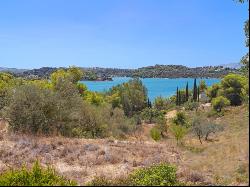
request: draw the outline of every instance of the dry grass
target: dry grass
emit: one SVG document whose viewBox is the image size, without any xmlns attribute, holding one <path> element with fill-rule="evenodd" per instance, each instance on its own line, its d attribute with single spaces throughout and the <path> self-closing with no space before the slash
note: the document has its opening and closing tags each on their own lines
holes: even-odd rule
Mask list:
<svg viewBox="0 0 250 187">
<path fill-rule="evenodd" d="M 159 142 L 155 142 L 150 138 L 149 131 L 155 125 L 144 125 L 135 133 L 133 137 L 129 137 L 127 141 L 122 141 L 111 139 L 78 139 L 58 137 L 50 138 L 7 134 L 5 130 L 0 131 L 0 161 L 0 173 L 10 167 L 19 167 L 25 163 L 29 166 L 38 158 L 42 165 L 52 165 L 57 171 L 70 179 L 76 180 L 80 185 L 91 180 L 96 176 L 102 176 L 115 178 L 126 175 L 136 168 L 153 165 L 153 163 L 168 162 L 178 166 L 178 178 L 186 183 L 209 184 L 239 185 L 248 183 L 249 159 L 248 161 L 249 152 L 248 145 L 249 127 L 247 111 L 246 107 L 232 107 L 226 112 L 224 116 L 213 120 L 221 124 L 225 127 L 224 131 L 212 137 L 214 141 L 204 142 L 201 146 L 197 139 L 191 135 L 188 135 L 185 140 L 185 147 L 176 147 L 176 143 L 174 139 L 171 135 L 166 139 Z M 176 110 L 167 116 L 169 119 L 175 116 Z M 2 122 L 0 128 L 5 129 Z M 189 113 L 190 118 L 194 113 Z"/>
<path fill-rule="evenodd" d="M 72 139 L 60 137 L 49 138 L 45 137 L 36 137 L 16 135 L 10 135 L 5 139 L 0 142 L 0 171 L 4 171 L 10 167 L 20 167 L 24 163 L 30 166 L 36 159 L 40 160 L 42 165 L 53 165 L 57 171 L 71 179 L 77 180 L 80 185 L 90 180 L 95 176 L 102 175 L 110 176 L 111 175 L 115 177 L 126 174 L 138 167 L 147 166 L 164 161 L 173 163 L 177 163 L 180 157 L 178 151 L 174 148 L 165 144 L 160 144 L 151 142 L 147 142 L 117 141 L 119 140 L 112 141 L 105 139 L 93 140 L 95 139 Z"/>
<path fill-rule="evenodd" d="M 247 184 L 249 179 L 245 177 L 248 173 L 249 155 L 249 125 L 247 112 L 247 108 L 243 106 L 239 107 L 231 107 L 226 111 L 224 116 L 213 120 L 224 126 L 225 130 L 211 138 L 215 141 L 204 142 L 201 146 L 197 138 L 191 137 L 187 137 L 186 141 L 186 145 L 198 149 L 204 149 L 199 153 L 191 151 L 183 151 L 183 165 L 193 170 L 204 173 L 216 184 L 228 185 L 235 184 L 233 185 Z M 242 166 L 246 168 L 244 168 L 245 173 L 241 174 L 240 173 L 241 177 L 239 181 L 239 173 L 237 169 Z"/>
</svg>

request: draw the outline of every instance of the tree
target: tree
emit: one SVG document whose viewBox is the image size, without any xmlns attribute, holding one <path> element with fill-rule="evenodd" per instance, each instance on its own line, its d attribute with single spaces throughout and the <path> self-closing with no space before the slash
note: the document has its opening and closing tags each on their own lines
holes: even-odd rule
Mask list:
<svg viewBox="0 0 250 187">
<path fill-rule="evenodd" d="M 186 91 L 185 95 L 186 97 L 186 101 L 190 100 L 189 99 L 189 94 L 188 83 L 187 81 L 186 87 Z"/>
<path fill-rule="evenodd" d="M 188 131 L 189 130 L 185 127 L 178 125 L 172 125 L 170 129 L 174 136 L 175 136 L 177 143 L 178 146 L 181 142 L 181 141 L 187 133 Z"/>
<path fill-rule="evenodd" d="M 193 93 L 193 101 L 197 101 L 197 90 L 196 77 L 194 80 Z"/>
<path fill-rule="evenodd" d="M 243 70 L 243 72 L 247 75 L 245 76 L 249 76 L 249 54 L 247 51 L 247 53 L 243 58 L 242 56 L 241 63 L 244 65 Z M 249 19 L 245 21 L 244 28 L 245 36 L 246 38 L 245 43 L 246 47 L 250 48 L 249 47 Z M 248 0 L 235 0 L 241 3 L 249 2 L 248 1 Z"/>
<path fill-rule="evenodd" d="M 188 126 L 187 122 L 187 118 L 185 114 L 182 112 L 178 112 L 176 116 L 173 120 L 173 123 L 176 125 L 184 126 Z"/>
<path fill-rule="evenodd" d="M 152 108 L 152 104 L 150 100 L 149 101 L 149 97 L 148 100 L 147 104 L 148 108 Z"/>
<path fill-rule="evenodd" d="M 247 80 L 244 76 L 236 74 L 229 74 L 223 78 L 221 82 L 222 94 L 224 96 L 230 101 L 231 105 L 241 105 L 242 102 L 244 98 L 244 94 L 243 96 L 245 85 L 247 85 Z"/>
<path fill-rule="evenodd" d="M 226 98 L 222 96 L 220 96 L 218 97 L 213 99 L 212 101 L 212 105 L 215 110 L 219 112 L 221 112 L 221 110 L 225 107 L 230 105 L 230 101 Z"/>
<path fill-rule="evenodd" d="M 214 98 L 215 98 L 219 95 L 219 91 L 221 88 L 221 84 L 220 83 L 216 83 L 212 85 L 212 86 L 207 89 L 206 93 L 210 100 L 210 101 Z"/>
<path fill-rule="evenodd" d="M 178 98 L 179 96 L 178 101 L 179 105 L 183 104 L 182 103 L 181 91 L 179 89 Z"/>
<path fill-rule="evenodd" d="M 79 68 L 75 67 L 70 67 L 66 70 L 62 69 L 60 69 L 52 73 L 50 77 L 52 84 L 55 85 L 61 80 L 64 81 L 66 80 L 72 82 L 74 84 L 75 84 L 82 79 L 83 75 L 84 75 L 83 71 Z"/>
<path fill-rule="evenodd" d="M 145 108 L 141 113 L 142 119 L 145 120 L 146 123 L 156 123 L 159 118 L 164 116 L 162 112 L 153 108 Z"/>
<path fill-rule="evenodd" d="M 166 99 L 162 98 L 164 97 L 158 96 L 160 97 L 156 97 L 154 101 L 154 107 L 158 110 L 164 110 L 165 109 L 167 104 Z"/>
<path fill-rule="evenodd" d="M 192 126 L 191 130 L 198 138 L 201 144 L 202 144 L 202 139 L 204 138 L 205 141 L 207 141 L 209 136 L 211 133 L 215 133 L 223 130 L 223 127 L 220 125 L 212 123 L 209 121 L 208 120 L 206 117 L 198 115 L 198 116 L 195 117 L 192 122 Z"/>
<path fill-rule="evenodd" d="M 117 93 L 120 98 L 120 104 L 122 107 L 125 113 L 125 115 L 130 117 L 146 108 L 148 103 L 147 102 L 148 97 L 147 94 L 147 90 L 140 79 L 136 78 L 131 80 L 130 80 L 127 82 L 120 85 L 115 86 L 109 90 L 108 95 L 112 95 L 116 93 Z"/>
<path fill-rule="evenodd" d="M 207 86 L 205 80 L 201 80 L 199 84 L 200 92 L 204 92 L 207 88 Z"/>
</svg>

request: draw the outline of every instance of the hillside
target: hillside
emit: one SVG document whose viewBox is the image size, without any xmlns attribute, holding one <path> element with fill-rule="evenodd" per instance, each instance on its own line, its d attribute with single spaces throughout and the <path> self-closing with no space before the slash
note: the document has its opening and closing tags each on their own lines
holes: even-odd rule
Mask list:
<svg viewBox="0 0 250 187">
<path fill-rule="evenodd" d="M 97 67 L 91 68 L 80 68 L 86 72 L 84 79 L 90 80 L 94 80 L 98 78 L 113 77 L 129 77 L 152 78 L 186 78 L 190 77 L 192 78 L 196 77 L 215 78 L 224 77 L 222 76 L 226 75 L 231 72 L 235 73 L 239 72 L 239 69 L 231 68 L 231 66 L 227 67 L 219 66 L 210 66 L 190 68 L 185 66 L 179 65 L 154 65 L 156 66 L 151 66 L 134 69 L 129 69 L 107 68 L 101 68 Z M 17 76 L 29 78 L 48 78 L 50 74 L 60 68 L 44 67 L 37 69 L 27 70 L 7 69 L 11 72 Z M 67 68 L 62 68 L 65 69 Z"/>
<path fill-rule="evenodd" d="M 6 133 L 6 125 L 2 122 L 0 125 L 0 172 L 5 170 L 9 167 L 19 167 L 24 163 L 30 165 L 35 159 L 39 159 L 43 165 L 52 165 L 58 172 L 71 179 L 75 180 L 80 184 L 90 181 L 95 176 L 113 177 L 126 175 L 135 169 L 161 162 L 169 162 L 178 166 L 178 178 L 182 181 L 193 184 L 194 183 L 209 185 L 213 184 L 220 185 L 243 185 L 248 183 L 248 179 L 247 174 L 248 170 L 249 142 L 248 138 L 249 130 L 249 126 L 247 110 L 249 110 L 244 106 L 228 108 L 224 116 L 212 119 L 225 127 L 224 131 L 213 136 L 211 140 L 201 145 L 196 138 L 190 135 L 185 138 L 185 147 L 176 146 L 175 139 L 171 136 L 159 142 L 154 142 L 148 135 L 149 129 L 154 126 L 144 124 L 142 129 L 124 141 L 109 139 L 84 139 L 55 137 L 51 138 L 41 137 L 34 137 L 22 135 L 14 135 Z M 173 111 L 165 115 L 170 119 L 174 117 L 177 112 Z M 189 116 L 193 116 L 193 112 L 189 112 Z"/>
</svg>

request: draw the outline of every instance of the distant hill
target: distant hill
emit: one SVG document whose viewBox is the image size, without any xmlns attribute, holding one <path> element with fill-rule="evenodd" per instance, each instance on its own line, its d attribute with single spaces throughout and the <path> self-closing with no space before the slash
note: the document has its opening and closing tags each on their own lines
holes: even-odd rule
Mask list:
<svg viewBox="0 0 250 187">
<path fill-rule="evenodd" d="M 243 65 L 240 63 L 230 63 L 228 64 L 224 64 L 220 65 L 223 66 L 225 68 L 236 69 L 240 69 Z"/>
<path fill-rule="evenodd" d="M 22 69 L 10 68 L 0 67 L 0 72 L 10 72 L 15 74 L 18 73 L 16 74 L 21 73 L 22 73 L 28 70 L 26 69 Z"/>
<path fill-rule="evenodd" d="M 193 68 L 188 67 L 181 65 L 161 65 L 157 65 L 144 67 L 136 69 L 128 69 L 108 68 L 92 67 L 94 68 L 83 67 L 79 67 L 86 72 L 85 74 L 87 79 L 93 80 L 99 77 L 132 77 L 151 78 L 155 77 L 156 78 L 187 78 L 202 77 L 219 78 L 231 72 L 235 73 L 239 72 L 235 65 L 228 66 L 230 65 L 197 67 Z M 41 67 L 43 68 L 28 70 L 23 70 L 11 68 L 0 68 L 0 70 L 9 71 L 13 73 L 17 76 L 29 78 L 47 78 L 55 71 L 60 68 L 46 67 Z M 65 69 L 67 68 L 62 68 Z"/>
</svg>

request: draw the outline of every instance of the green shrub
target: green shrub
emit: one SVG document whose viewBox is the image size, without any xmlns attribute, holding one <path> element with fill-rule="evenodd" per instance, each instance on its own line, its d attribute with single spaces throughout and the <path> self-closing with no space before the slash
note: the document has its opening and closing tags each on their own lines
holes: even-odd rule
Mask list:
<svg viewBox="0 0 250 187">
<path fill-rule="evenodd" d="M 212 101 L 212 103 L 213 109 L 219 112 L 221 112 L 223 108 L 230 105 L 230 101 L 226 98 L 222 96 L 221 96 L 214 98 Z"/>
<path fill-rule="evenodd" d="M 107 95 L 111 97 L 110 99 L 113 106 L 120 106 L 123 108 L 125 115 L 131 117 L 135 114 L 139 113 L 140 112 L 145 108 L 147 107 L 147 99 L 148 101 L 147 91 L 146 87 L 145 87 L 142 82 L 139 78 L 135 78 L 133 79 L 128 81 L 128 82 L 112 87 L 107 93 Z M 111 100 L 112 96 L 116 96 L 113 99 L 112 98 Z"/>
<path fill-rule="evenodd" d="M 154 105 L 154 109 L 155 108 L 158 110 L 167 110 L 174 107 L 175 106 L 175 102 L 173 101 L 169 98 L 164 98 L 160 96 L 159 97 L 155 97 L 157 98 L 155 99 L 153 105 Z"/>
<path fill-rule="evenodd" d="M 150 167 L 146 168 L 139 169 L 135 171 L 131 174 L 129 175 L 129 179 L 130 185 L 137 186 L 171 186 L 178 185 L 178 182 L 176 176 L 176 168 L 173 166 L 166 164 L 157 164 L 159 165 L 154 165 Z"/>
<path fill-rule="evenodd" d="M 172 125 L 170 129 L 174 136 L 177 142 L 177 144 L 181 143 L 183 142 L 181 142 L 185 135 L 187 134 L 188 130 L 187 128 L 179 125 Z"/>
<path fill-rule="evenodd" d="M 208 119 L 203 116 L 197 116 L 193 119 L 192 124 L 192 131 L 198 138 L 201 144 L 202 144 L 202 138 L 205 138 L 203 139 L 208 140 L 208 138 L 211 133 L 216 134 L 214 133 L 219 132 L 223 130 L 224 128 L 220 125 L 213 123 L 211 123 Z"/>
<path fill-rule="evenodd" d="M 155 141 L 159 141 L 161 138 L 161 133 L 159 129 L 155 127 L 154 127 L 150 130 L 150 134 L 151 138 L 155 140 Z"/>
<path fill-rule="evenodd" d="M 65 179 L 65 178 L 58 175 L 56 173 L 52 168 L 43 169 L 40 165 L 39 162 L 35 162 L 32 169 L 30 170 L 29 170 L 25 167 L 19 170 L 12 170 L 5 172 L 4 173 L 0 175 L 0 186 L 73 186 L 77 185 L 77 183 L 73 181 Z"/>
<path fill-rule="evenodd" d="M 217 97 L 218 95 L 219 97 L 219 92 L 221 88 L 221 84 L 219 83 L 215 83 L 217 84 L 214 84 L 210 87 L 207 89 L 206 93 L 210 100 L 211 102 L 212 99 Z"/>
<path fill-rule="evenodd" d="M 247 85 L 247 78 L 244 76 L 236 74 L 229 74 L 223 78 L 221 82 L 222 94 L 224 96 L 229 100 L 231 105 L 241 105 L 244 99 L 244 93 L 245 85 Z"/>
<path fill-rule="evenodd" d="M 113 181 L 109 180 L 104 177 L 100 176 L 102 177 L 96 177 L 90 182 L 85 185 L 88 186 L 114 186 L 115 182 L 116 181 Z"/>
<path fill-rule="evenodd" d="M 184 112 L 177 112 L 177 114 L 175 118 L 173 119 L 173 123 L 176 125 L 184 126 L 187 127 L 188 125 L 187 118 Z"/>
<path fill-rule="evenodd" d="M 164 116 L 163 112 L 160 111 L 156 109 L 152 108 L 146 108 L 142 111 L 141 115 L 143 120 L 147 123 L 156 123 L 158 119 L 164 117 Z"/>
<path fill-rule="evenodd" d="M 187 101 L 184 105 L 185 110 L 192 110 L 190 111 L 194 110 L 197 110 L 199 106 L 199 103 L 197 102 L 193 102 L 189 100 L 190 101 Z"/>
<path fill-rule="evenodd" d="M 154 165 L 150 167 L 138 169 L 128 175 L 128 177 L 117 179 L 110 180 L 102 177 L 98 177 L 88 184 L 88 185 L 93 186 L 143 186 L 174 186 L 183 185 L 177 180 L 176 173 L 176 169 L 175 167 L 168 164 L 162 163 L 160 164 Z"/>
</svg>

